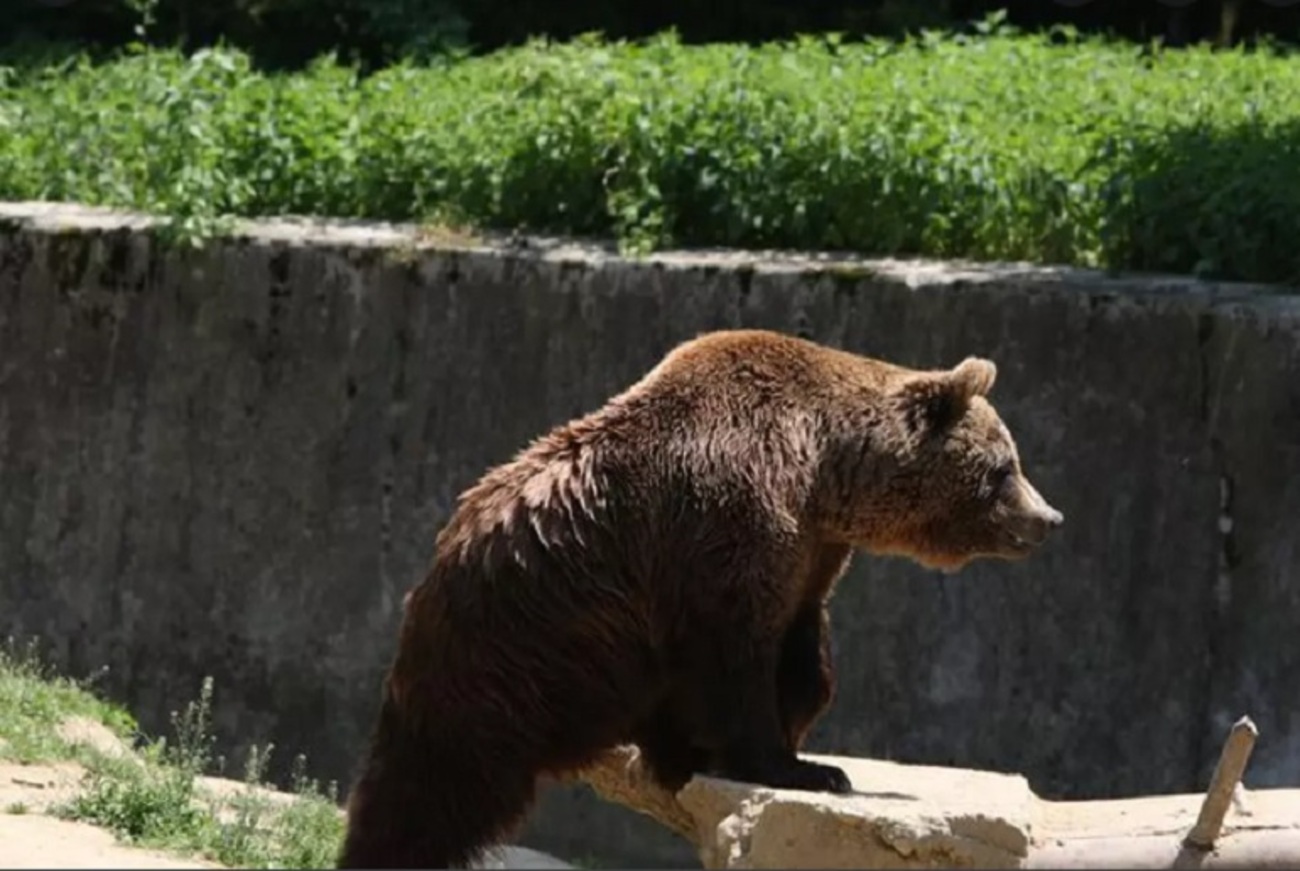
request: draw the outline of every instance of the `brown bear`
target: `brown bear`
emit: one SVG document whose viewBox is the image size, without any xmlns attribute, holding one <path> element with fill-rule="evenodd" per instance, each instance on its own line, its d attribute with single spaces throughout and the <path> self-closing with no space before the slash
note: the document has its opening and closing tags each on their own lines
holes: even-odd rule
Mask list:
<svg viewBox="0 0 1300 871">
<path fill-rule="evenodd" d="M 570 776 L 613 745 L 636 743 L 655 778 L 675 790 L 697 772 L 778 788 L 847 792 L 851 784 L 840 769 L 799 759 L 801 741 L 834 694 L 825 603 L 855 549 L 908 558 L 950 572 L 979 557 L 1024 558 L 1064 520 L 1025 479 L 1011 434 L 985 397 L 995 380 L 994 363 L 970 357 L 951 370 L 914 370 L 773 332 L 735 329 L 706 334 L 678 346 L 642 379 L 596 411 L 550 431 L 466 491 L 437 539 L 429 574 L 408 596 L 397 650 L 383 686 L 377 726 L 349 800 L 341 868 L 464 867 L 514 832 L 532 805 L 539 778 Z"/>
</svg>

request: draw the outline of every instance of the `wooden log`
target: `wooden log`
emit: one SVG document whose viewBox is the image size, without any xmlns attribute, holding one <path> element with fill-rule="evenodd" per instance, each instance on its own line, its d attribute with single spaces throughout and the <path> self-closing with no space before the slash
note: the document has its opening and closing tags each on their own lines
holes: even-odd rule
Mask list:
<svg viewBox="0 0 1300 871">
<path fill-rule="evenodd" d="M 1241 784 L 1241 779 L 1258 735 L 1257 729 L 1248 716 L 1243 716 L 1232 728 L 1221 752 L 1197 820 L 1186 839 L 1188 846 L 1206 850 L 1212 850 L 1221 832 L 1227 811 Z"/>
<path fill-rule="evenodd" d="M 581 778 L 603 799 L 621 804 L 650 817 L 697 846 L 700 834 L 695 819 L 677 799 L 675 794 L 659 786 L 649 775 L 641 764 L 638 749 L 632 746 L 621 746 L 608 751 L 600 760 L 582 773 Z"/>
</svg>

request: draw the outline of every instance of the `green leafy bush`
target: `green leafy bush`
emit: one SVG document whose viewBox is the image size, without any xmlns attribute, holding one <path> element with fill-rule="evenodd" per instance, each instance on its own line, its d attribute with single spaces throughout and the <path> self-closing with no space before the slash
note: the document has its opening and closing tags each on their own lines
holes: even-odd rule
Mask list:
<svg viewBox="0 0 1300 871">
<path fill-rule="evenodd" d="M 903 43 L 805 39 L 785 44 L 684 46 L 669 34 L 638 44 L 586 38 L 563 44 L 539 43 L 430 68 L 399 64 L 364 78 L 327 57 L 298 75 L 258 73 L 238 51 L 142 52 L 97 66 L 87 61 L 14 80 L 0 92 L 0 198 L 81 200 L 164 211 L 194 230 L 222 214 L 308 213 L 386 219 L 438 220 L 495 228 L 615 236 L 631 249 L 702 245 L 850 250 L 871 254 L 1007 259 L 1190 271 L 1235 278 L 1292 282 L 1300 275 L 1300 248 L 1291 243 L 1300 220 L 1300 62 L 1278 51 L 1164 51 L 1072 37 L 1017 36 L 990 28 L 978 38 L 933 34 Z"/>
</svg>

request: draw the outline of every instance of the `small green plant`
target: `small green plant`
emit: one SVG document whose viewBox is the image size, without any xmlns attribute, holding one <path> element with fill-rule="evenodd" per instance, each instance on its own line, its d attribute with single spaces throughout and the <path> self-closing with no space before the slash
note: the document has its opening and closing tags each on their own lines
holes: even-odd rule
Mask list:
<svg viewBox="0 0 1300 871">
<path fill-rule="evenodd" d="M 19 801 L 8 804 L 5 809 L 5 813 L 12 815 L 23 815 L 28 813 L 29 807 L 23 802 Z"/>
<path fill-rule="evenodd" d="M 94 823 L 108 828 L 129 841 L 153 843 L 182 843 L 200 836 L 207 821 L 195 803 L 195 782 L 208 765 L 211 739 L 208 733 L 213 685 L 209 677 L 202 682 L 198 700 L 187 705 L 183 712 L 171 717 L 176 740 L 171 746 L 163 738 L 145 747 L 143 765 L 135 758 L 100 757 L 92 760 L 88 773 L 86 789 L 56 811 L 62 816 Z"/>
<path fill-rule="evenodd" d="M 102 758 L 91 764 L 84 790 L 65 804 L 54 808 L 56 816 L 88 822 L 107 828 L 126 841 L 134 843 L 172 845 L 192 840 L 198 836 L 206 821 L 194 802 L 194 780 L 188 772 L 155 764 L 137 765 L 134 760 Z"/>
<path fill-rule="evenodd" d="M 344 823 L 339 810 L 337 785 L 332 782 L 324 785 L 306 775 L 306 757 L 300 754 L 294 758 L 291 779 L 291 791 L 298 799 L 284 807 L 272 823 L 280 867 L 295 868 L 332 868 L 336 862 L 343 835 Z"/>
</svg>

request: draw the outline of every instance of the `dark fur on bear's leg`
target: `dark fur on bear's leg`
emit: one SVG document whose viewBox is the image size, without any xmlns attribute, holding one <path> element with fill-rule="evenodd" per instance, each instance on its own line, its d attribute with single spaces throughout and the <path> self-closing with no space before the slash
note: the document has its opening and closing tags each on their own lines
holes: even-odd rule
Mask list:
<svg viewBox="0 0 1300 871">
<path fill-rule="evenodd" d="M 511 831 L 525 815 L 534 799 L 535 777 L 528 765 L 481 765 L 470 741 L 454 741 L 450 735 L 434 733 L 433 718 L 402 717 L 392 696 L 386 693 L 366 760 L 347 806 L 348 827 L 338 861 L 338 868 L 462 868 L 481 858 L 481 845 L 495 842 Z M 425 724 L 423 733 L 415 728 L 416 722 Z"/>
<path fill-rule="evenodd" d="M 636 730 L 633 739 L 640 751 L 642 763 L 660 786 L 675 793 L 687 784 L 696 774 L 705 773 L 710 769 L 709 753 L 693 743 L 671 700 L 665 700 Z"/>
<path fill-rule="evenodd" d="M 834 677 L 829 618 L 821 593 L 835 582 L 844 571 L 850 555 L 848 547 L 832 545 L 821 548 L 812 561 L 811 569 L 802 586 L 818 594 L 798 612 L 784 634 L 776 678 L 777 698 L 782 727 L 790 750 L 797 754 L 816 720 L 830 706 L 834 696 Z M 660 785 L 673 792 L 680 790 L 695 774 L 720 773 L 717 757 L 692 742 L 687 717 L 689 697 L 669 696 L 641 726 L 634 737 L 646 765 Z"/>
<path fill-rule="evenodd" d="M 830 705 L 834 695 L 834 682 L 827 613 L 818 602 L 806 606 L 796 615 L 783 640 L 777 683 L 782 724 L 791 750 L 797 753 L 818 717 Z"/>
<path fill-rule="evenodd" d="M 838 793 L 852 792 L 852 786 L 845 773 L 837 767 L 801 760 L 789 742 L 781 723 L 777 704 L 774 681 L 770 681 L 773 690 L 768 694 L 751 685 L 749 703 L 743 706 L 748 720 L 742 723 L 739 719 L 731 724 L 732 729 L 719 753 L 719 774 L 725 778 L 778 788 Z M 738 692 L 731 696 L 733 703 L 741 698 Z"/>
<path fill-rule="evenodd" d="M 851 556 L 851 549 L 843 543 L 822 545 L 813 555 L 802 588 L 808 598 L 785 631 L 778 670 L 777 686 L 782 722 L 792 750 L 797 753 L 818 718 L 832 703 L 835 689 L 834 666 L 826 596 L 845 571 Z"/>
<path fill-rule="evenodd" d="M 693 663 L 696 681 L 699 736 L 716 749 L 716 773 L 728 779 L 779 788 L 842 793 L 853 790 L 846 774 L 840 768 L 799 760 L 782 723 L 778 686 L 779 665 L 783 637 L 771 638 L 746 626 L 743 615 L 733 626 L 717 626 L 714 633 L 698 650 L 698 660 Z"/>
<path fill-rule="evenodd" d="M 777 676 L 777 694 L 782 726 L 790 750 L 797 754 L 809 730 L 833 699 L 834 689 L 828 620 L 825 609 L 818 604 L 810 604 L 798 613 L 784 636 Z M 633 738 L 640 751 L 642 762 L 661 786 L 675 793 L 698 774 L 721 774 L 721 767 L 714 755 L 693 743 L 678 700 L 669 697 L 639 727 Z"/>
</svg>

